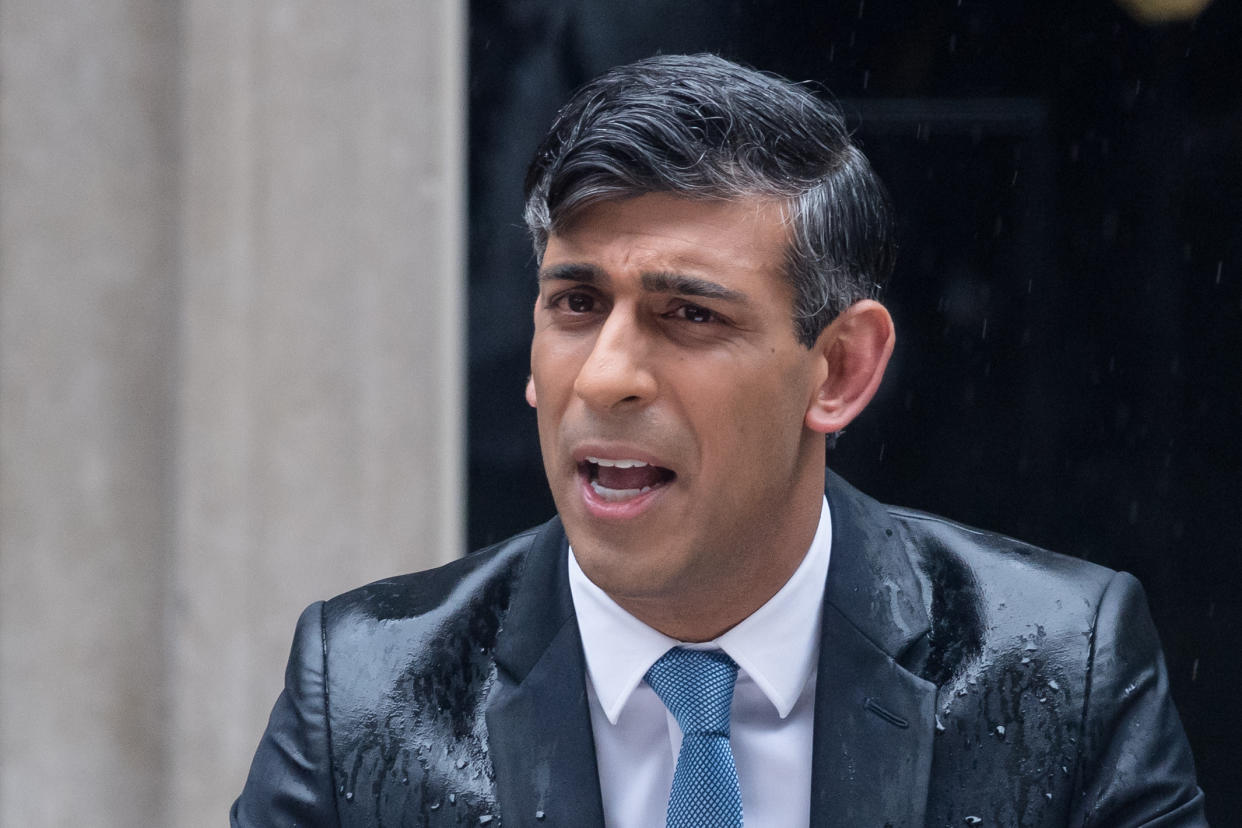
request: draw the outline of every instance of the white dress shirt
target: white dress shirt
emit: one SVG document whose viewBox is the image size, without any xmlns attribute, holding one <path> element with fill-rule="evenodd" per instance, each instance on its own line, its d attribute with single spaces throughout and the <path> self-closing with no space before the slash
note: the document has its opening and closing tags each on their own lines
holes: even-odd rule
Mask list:
<svg viewBox="0 0 1242 828">
<path fill-rule="evenodd" d="M 632 616 L 585 576 L 570 549 L 569 582 L 585 653 L 588 695 L 605 818 L 608 828 L 651 828 L 663 825 L 682 736 L 678 723 L 643 678 L 648 668 L 672 646 L 724 650 L 739 666 L 731 713 L 731 743 L 740 782 L 746 828 L 798 828 L 809 825 L 814 699 L 823 597 L 831 544 L 831 522 L 826 498 L 812 544 L 794 574 L 768 602 L 716 640 L 700 644 L 685 644 L 660 633 Z"/>
</svg>

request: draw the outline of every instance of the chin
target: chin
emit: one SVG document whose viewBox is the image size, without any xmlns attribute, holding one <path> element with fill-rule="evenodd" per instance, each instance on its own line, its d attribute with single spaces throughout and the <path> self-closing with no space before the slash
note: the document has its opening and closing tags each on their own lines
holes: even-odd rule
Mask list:
<svg viewBox="0 0 1242 828">
<path fill-rule="evenodd" d="M 579 565 L 590 580 L 615 599 L 632 598 L 636 599 L 651 598 L 676 593 L 674 586 L 678 580 L 675 573 L 667 571 L 668 556 L 664 553 L 643 553 L 654 548 L 652 543 L 641 543 L 637 549 L 628 543 L 620 544 L 586 534 L 577 534 L 580 542 L 571 541 Z"/>
</svg>

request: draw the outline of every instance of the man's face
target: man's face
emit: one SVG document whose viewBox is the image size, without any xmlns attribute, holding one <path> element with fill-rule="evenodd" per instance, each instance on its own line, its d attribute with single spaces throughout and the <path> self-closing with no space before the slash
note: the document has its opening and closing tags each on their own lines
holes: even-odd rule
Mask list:
<svg viewBox="0 0 1242 828">
<path fill-rule="evenodd" d="M 663 193 L 592 205 L 549 238 L 540 273 L 528 397 L 536 407 L 545 468 L 560 516 L 584 573 L 626 607 L 707 594 L 726 600 L 784 582 L 808 546 L 818 517 L 823 467 L 823 437 L 807 428 L 803 419 L 828 369 L 820 355 L 797 342 L 791 317 L 792 295 L 782 270 L 787 235 L 778 204 L 761 200 L 695 201 Z"/>
</svg>

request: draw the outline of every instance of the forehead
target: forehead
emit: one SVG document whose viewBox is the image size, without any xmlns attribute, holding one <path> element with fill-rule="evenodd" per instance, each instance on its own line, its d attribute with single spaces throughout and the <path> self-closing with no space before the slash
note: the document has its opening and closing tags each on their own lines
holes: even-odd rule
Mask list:
<svg viewBox="0 0 1242 828">
<path fill-rule="evenodd" d="M 721 278 L 770 277 L 782 283 L 788 231 L 781 203 L 772 199 L 753 197 L 733 199 L 690 199 L 666 193 L 650 193 L 630 198 L 600 202 L 580 210 L 549 236 L 541 268 L 544 272 L 567 263 L 591 264 L 606 276 L 620 275 L 629 270 L 644 272 L 683 272 L 693 275 Z"/>
</svg>

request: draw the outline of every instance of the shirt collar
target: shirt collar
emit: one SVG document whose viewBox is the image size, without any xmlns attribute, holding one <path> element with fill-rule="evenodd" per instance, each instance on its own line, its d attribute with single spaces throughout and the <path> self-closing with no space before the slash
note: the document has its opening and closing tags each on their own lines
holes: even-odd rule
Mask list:
<svg viewBox="0 0 1242 828">
<path fill-rule="evenodd" d="M 819 524 L 808 551 L 792 576 L 772 598 L 744 620 L 713 641 L 691 646 L 724 650 L 757 685 L 783 719 L 789 714 L 816 666 L 822 614 L 822 603 L 831 546 L 831 521 L 826 497 L 822 502 Z M 589 679 L 608 721 L 616 725 L 619 715 L 650 666 L 669 649 L 682 643 L 644 624 L 621 607 L 582 572 L 571 547 L 568 561 L 570 588 L 582 640 Z M 775 640 L 783 643 L 778 648 L 771 645 Z"/>
</svg>

